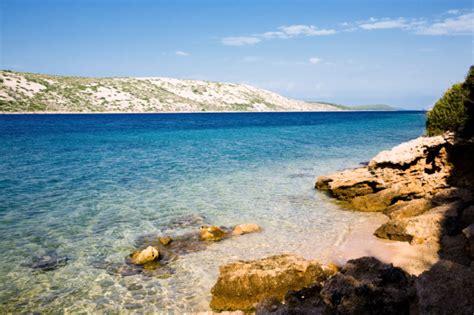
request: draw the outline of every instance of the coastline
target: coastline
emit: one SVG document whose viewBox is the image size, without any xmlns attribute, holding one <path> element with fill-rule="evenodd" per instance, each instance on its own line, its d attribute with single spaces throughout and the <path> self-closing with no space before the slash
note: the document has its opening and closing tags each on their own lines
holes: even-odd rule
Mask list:
<svg viewBox="0 0 474 315">
<path fill-rule="evenodd" d="M 221 266 L 219 277 L 211 290 L 212 298 L 210 305 L 214 311 L 256 310 L 257 314 L 313 313 L 317 314 L 336 313 L 346 314 L 387 312 L 391 314 L 419 313 L 423 314 L 440 313 L 472 314 L 474 310 L 474 197 L 472 189 L 474 178 L 474 166 L 469 158 L 474 152 L 474 138 L 463 138 L 453 133 L 446 132 L 442 135 L 416 138 L 379 153 L 365 166 L 318 177 L 314 188 L 338 200 L 344 206 L 356 211 L 376 213 L 373 220 L 353 224 L 332 252 L 331 262 L 309 260 L 293 255 L 278 255 L 252 261 L 242 261 Z M 294 275 L 293 265 L 300 265 L 301 274 Z M 308 282 L 307 277 L 314 279 Z"/>
<path fill-rule="evenodd" d="M 106 114 L 115 114 L 119 115 L 134 114 L 207 114 L 230 113 L 230 114 L 237 113 L 320 113 L 329 113 L 352 112 L 358 112 L 362 113 L 373 112 L 385 112 L 389 113 L 398 112 L 425 112 L 428 110 L 423 110 L 418 110 L 329 110 L 307 111 L 303 110 L 299 111 L 174 111 L 152 112 L 119 112 L 115 111 L 105 112 L 66 112 L 62 111 L 54 112 L 0 112 L 0 115 L 82 115 L 80 114 L 88 115 L 99 114 L 97 115 Z"/>
</svg>

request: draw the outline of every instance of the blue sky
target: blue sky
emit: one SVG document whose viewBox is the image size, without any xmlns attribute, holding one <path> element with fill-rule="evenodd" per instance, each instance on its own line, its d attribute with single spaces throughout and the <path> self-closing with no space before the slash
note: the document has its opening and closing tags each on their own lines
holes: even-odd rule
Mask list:
<svg viewBox="0 0 474 315">
<path fill-rule="evenodd" d="M 90 0 L 1 0 L 1 68 L 40 73 L 85 76 L 159 76 L 245 83 L 268 89 L 293 98 L 326 101 L 352 105 L 382 103 L 407 108 L 428 108 L 452 83 L 462 80 L 473 60 L 473 28 L 474 18 L 472 1 L 432 0 L 289 1 L 269 0 L 265 1 L 197 0 L 155 1 L 133 0 L 126 1 Z"/>
</svg>

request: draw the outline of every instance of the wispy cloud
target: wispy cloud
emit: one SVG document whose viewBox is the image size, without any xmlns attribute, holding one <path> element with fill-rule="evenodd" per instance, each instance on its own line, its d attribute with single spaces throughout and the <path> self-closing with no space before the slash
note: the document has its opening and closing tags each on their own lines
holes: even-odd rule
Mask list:
<svg viewBox="0 0 474 315">
<path fill-rule="evenodd" d="M 396 29 L 413 33 L 419 35 L 470 35 L 474 33 L 474 13 L 471 11 L 453 9 L 444 13 L 445 19 L 409 18 L 403 17 L 391 18 L 387 17 L 379 18 L 372 17 L 365 21 L 347 22 L 347 21 L 340 23 L 338 28 L 319 28 L 313 25 L 297 24 L 280 26 L 273 30 L 262 33 L 257 33 L 247 36 L 237 36 L 225 37 L 220 40 L 222 44 L 230 46 L 236 46 L 253 45 L 261 42 L 265 40 L 282 39 L 287 39 L 299 37 L 326 36 L 333 35 L 338 33 L 347 32 Z"/>
<path fill-rule="evenodd" d="M 415 33 L 413 34 L 422 35 L 470 35 L 474 33 L 474 13 L 470 12 L 467 13 L 460 10 L 450 10 L 446 12 L 452 16 L 439 20 L 417 19 L 409 19 L 401 17 L 393 19 L 394 18 L 383 18 L 379 19 L 375 18 L 371 18 L 367 21 L 357 23 L 359 28 L 363 30 L 397 29 L 399 29 Z"/>
<path fill-rule="evenodd" d="M 410 23 L 406 20 L 403 18 L 391 19 L 387 18 L 379 19 L 374 18 L 370 18 L 370 20 L 369 21 L 360 23 L 359 26 L 362 29 L 366 30 L 387 29 L 406 29 L 410 27 Z"/>
<path fill-rule="evenodd" d="M 451 14 L 455 15 L 460 13 L 460 10 L 456 9 L 452 9 L 450 10 L 449 10 L 445 13 L 450 14 Z"/>
<path fill-rule="evenodd" d="M 288 26 L 282 26 L 278 29 L 289 37 L 302 36 L 321 36 L 332 35 L 336 33 L 336 31 L 332 29 L 319 29 L 313 25 L 292 25 Z"/>
<path fill-rule="evenodd" d="M 185 56 L 190 56 L 190 53 L 182 51 L 177 51 L 176 50 L 175 55 L 180 56 L 187 57 Z"/>
<path fill-rule="evenodd" d="M 262 40 L 279 39 L 287 39 L 297 37 L 322 36 L 332 35 L 338 33 L 333 29 L 320 29 L 313 25 L 308 25 L 296 24 L 298 25 L 279 26 L 277 30 L 254 34 L 250 36 L 239 36 L 225 37 L 221 39 L 221 43 L 225 45 L 231 46 L 235 46 L 252 45 L 261 42 Z"/>
<path fill-rule="evenodd" d="M 317 57 L 312 57 L 310 58 L 309 59 L 309 63 L 312 64 L 317 64 L 321 62 L 323 60 Z"/>
<path fill-rule="evenodd" d="M 421 27 L 416 30 L 416 34 L 425 35 L 472 35 L 474 32 L 474 13 L 470 13 L 462 14 L 455 17 L 449 18 Z"/>
<path fill-rule="evenodd" d="M 261 41 L 260 39 L 256 37 L 246 36 L 237 36 L 233 37 L 225 37 L 221 39 L 222 44 L 229 46 L 237 46 L 252 45 L 257 43 Z"/>
</svg>

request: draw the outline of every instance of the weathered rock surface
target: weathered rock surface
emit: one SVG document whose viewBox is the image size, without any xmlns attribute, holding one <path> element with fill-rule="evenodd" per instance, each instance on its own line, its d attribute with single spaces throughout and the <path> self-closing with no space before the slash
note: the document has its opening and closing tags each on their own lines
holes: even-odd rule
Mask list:
<svg viewBox="0 0 474 315">
<path fill-rule="evenodd" d="M 167 245 L 172 241 L 171 237 L 167 236 L 162 236 L 164 237 L 159 237 L 159 241 L 161 244 L 166 246 Z"/>
<path fill-rule="evenodd" d="M 200 229 L 200 236 L 201 240 L 210 241 L 217 241 L 221 240 L 225 237 L 226 237 L 228 233 L 221 228 L 217 226 L 202 226 Z"/>
<path fill-rule="evenodd" d="M 356 209 L 362 211 L 381 211 L 400 200 L 408 200 L 420 198 L 431 199 L 433 194 L 450 187 L 448 180 L 452 167 L 449 162 L 447 149 L 452 146 L 452 135 L 448 134 L 444 136 L 432 137 L 421 137 L 395 147 L 391 150 L 381 152 L 370 161 L 367 167 L 349 170 L 317 178 L 316 188 L 323 191 L 327 191 L 332 195 L 340 200 L 347 201 Z"/>
<path fill-rule="evenodd" d="M 234 227 L 233 232 L 232 230 L 232 235 L 236 236 L 245 234 L 250 233 L 258 232 L 261 230 L 260 226 L 254 223 L 246 223 L 244 224 L 240 224 Z"/>
<path fill-rule="evenodd" d="M 153 261 L 159 257 L 159 250 L 152 246 L 149 246 L 144 249 L 133 252 L 130 257 L 130 262 L 133 264 L 142 265 Z"/>
<path fill-rule="evenodd" d="M 416 238 L 418 242 L 432 241 L 437 243 L 441 238 L 443 232 L 450 222 L 450 217 L 453 221 L 458 216 L 458 212 L 461 206 L 461 202 L 452 202 L 452 203 L 436 207 L 420 215 L 412 217 L 392 219 L 378 228 L 374 234 L 379 237 L 393 240 L 404 241 L 411 241 Z"/>
<path fill-rule="evenodd" d="M 384 214 L 388 215 L 390 219 L 398 219 L 420 215 L 424 213 L 429 210 L 432 206 L 432 202 L 430 200 L 423 198 L 415 199 L 406 201 L 402 200 L 397 201 L 397 202 L 385 209 Z"/>
<path fill-rule="evenodd" d="M 426 271 L 419 276 L 416 281 L 417 293 L 419 301 L 419 313 L 424 314 L 474 314 L 474 265 L 466 266 L 447 260 L 439 260 L 430 270 Z"/>
<path fill-rule="evenodd" d="M 274 299 L 267 300 L 259 305 L 257 309 L 257 314 L 406 314 L 416 309 L 416 290 L 414 278 L 399 268 L 383 263 L 372 257 L 365 257 L 349 261 L 341 271 L 323 283 L 316 283 L 301 290 L 288 292 L 285 297 L 284 304 Z"/>
<path fill-rule="evenodd" d="M 375 168 L 380 166 L 391 165 L 398 167 L 404 167 L 414 163 L 420 159 L 426 158 L 427 152 L 434 148 L 440 147 L 446 143 L 445 137 L 441 136 L 436 136 L 434 137 L 421 137 L 401 144 L 394 147 L 390 150 L 383 151 L 377 154 L 369 163 L 369 168 Z"/>
<path fill-rule="evenodd" d="M 212 298 L 210 305 L 212 309 L 216 311 L 237 310 L 250 311 L 254 309 L 256 304 L 267 298 L 273 297 L 279 300 L 283 300 L 287 292 L 291 290 L 299 290 L 314 283 L 318 283 L 325 280 L 334 273 L 333 268 L 326 268 L 316 261 L 306 260 L 298 256 L 290 255 L 278 255 L 258 260 L 250 261 L 240 261 L 222 266 L 220 268 L 220 273 L 216 283 L 211 290 Z"/>
</svg>

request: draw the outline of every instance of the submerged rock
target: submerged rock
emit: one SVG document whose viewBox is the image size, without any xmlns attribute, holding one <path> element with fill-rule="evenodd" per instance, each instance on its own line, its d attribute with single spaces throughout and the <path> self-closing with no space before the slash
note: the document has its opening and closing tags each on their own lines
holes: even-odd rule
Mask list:
<svg viewBox="0 0 474 315">
<path fill-rule="evenodd" d="M 130 255 L 130 262 L 134 264 L 141 265 L 148 263 L 153 261 L 159 257 L 159 250 L 152 246 L 149 246 L 145 248 L 146 249 L 136 251 Z"/>
<path fill-rule="evenodd" d="M 30 264 L 24 265 L 33 269 L 43 271 L 51 271 L 57 269 L 66 265 L 70 259 L 68 256 L 62 256 L 58 255 L 56 251 L 48 251 L 45 255 L 37 256 L 33 257 Z"/>
<path fill-rule="evenodd" d="M 254 223 L 247 223 L 245 224 L 240 224 L 234 227 L 233 232 L 232 230 L 232 235 L 236 236 L 245 234 L 250 233 L 258 232 L 261 230 L 260 226 Z"/>
<path fill-rule="evenodd" d="M 301 257 L 292 255 L 278 255 L 258 260 L 250 261 L 240 261 L 222 266 L 220 268 L 220 273 L 216 283 L 211 290 L 212 296 L 210 306 L 215 311 L 237 310 L 250 311 L 254 309 L 256 304 L 268 298 L 274 297 L 282 301 L 288 290 L 298 290 L 315 283 L 323 281 L 330 277 L 334 272 L 332 268 L 325 268 L 316 261 L 310 260 L 306 260 Z"/>
<path fill-rule="evenodd" d="M 202 226 L 199 231 L 201 240 L 208 241 L 219 241 L 226 237 L 228 233 L 224 231 L 224 230 L 217 226 Z"/>
<path fill-rule="evenodd" d="M 159 241 L 161 244 L 166 246 L 167 245 L 172 241 L 171 237 L 167 236 L 163 236 L 165 237 L 159 237 Z"/>
</svg>

